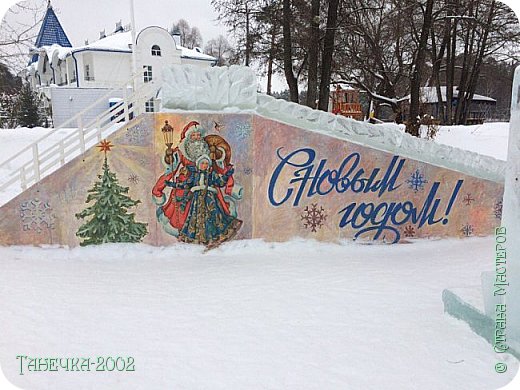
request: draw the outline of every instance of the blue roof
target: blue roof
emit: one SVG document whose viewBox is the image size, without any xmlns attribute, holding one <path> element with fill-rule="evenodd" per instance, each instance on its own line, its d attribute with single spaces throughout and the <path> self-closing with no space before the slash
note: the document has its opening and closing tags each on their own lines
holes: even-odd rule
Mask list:
<svg viewBox="0 0 520 390">
<path fill-rule="evenodd" d="M 53 10 L 52 6 L 49 5 L 45 16 L 42 23 L 41 27 L 35 43 L 35 47 L 50 46 L 54 44 L 57 44 L 63 47 L 72 47 L 72 46 L 57 17 Z M 29 63 L 32 63 L 38 60 L 38 54 L 34 54 L 31 59 Z"/>
</svg>

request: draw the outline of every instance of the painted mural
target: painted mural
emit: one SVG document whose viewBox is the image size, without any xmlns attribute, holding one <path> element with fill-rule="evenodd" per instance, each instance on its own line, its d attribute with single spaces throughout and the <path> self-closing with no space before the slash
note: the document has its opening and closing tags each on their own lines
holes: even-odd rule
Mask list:
<svg viewBox="0 0 520 390">
<path fill-rule="evenodd" d="M 418 237 L 468 236 L 492 234 L 493 228 L 499 221 L 503 185 L 497 183 L 468 176 L 464 174 L 319 134 L 260 117 L 254 117 L 255 153 L 264 157 L 258 160 L 258 170 L 266 173 L 255 182 L 257 192 L 266 196 L 255 196 L 254 214 L 263 213 L 262 223 L 255 224 L 255 233 L 270 240 L 286 240 L 294 236 L 313 237 L 317 239 L 330 241 L 346 239 L 395 243 Z M 283 223 L 285 229 L 277 229 L 276 225 Z"/>
<path fill-rule="evenodd" d="M 108 164 L 107 153 L 111 151 L 113 146 L 109 141 L 103 140 L 98 146 L 100 151 L 104 153 L 104 159 L 102 171 L 92 188 L 87 191 L 88 195 L 85 202 L 91 205 L 75 215 L 77 219 L 84 220 L 84 224 L 79 227 L 76 236 L 83 240 L 79 245 L 83 246 L 107 243 L 127 242 L 131 243 L 140 242 L 147 233 L 147 223 L 135 222 L 135 215 L 127 209 L 137 206 L 142 201 L 133 199 L 128 196 L 129 187 L 120 186 L 116 173 L 112 172 Z"/>
<path fill-rule="evenodd" d="M 172 245 L 179 242 L 198 244 L 213 248 L 231 239 L 261 238 L 270 241 L 285 241 L 297 237 L 328 241 L 352 240 L 388 243 L 405 242 L 417 238 L 488 236 L 501 221 L 503 184 L 470 176 L 457 171 L 410 159 L 316 132 L 305 130 L 251 113 L 231 113 L 165 112 L 141 115 L 106 139 L 105 149 L 92 148 L 0 208 L 0 244 L 63 244 L 71 246 L 119 240 L 162 246 Z M 114 195 L 106 188 L 115 184 L 119 185 L 120 204 L 127 206 L 111 209 L 134 230 L 126 233 L 121 225 L 110 233 L 111 239 L 96 237 L 93 218 L 104 214 L 94 208 Z M 112 181 L 102 188 L 105 174 Z"/>
<path fill-rule="evenodd" d="M 236 202 L 241 200 L 241 186 L 235 182 L 234 175 L 235 169 L 231 161 L 233 153 L 231 146 L 220 134 L 210 134 L 196 121 L 191 121 L 183 126 L 179 142 L 174 146 L 175 130 L 166 119 L 161 129 L 164 140 L 165 152 L 163 160 L 165 169 L 154 185 L 152 193 L 157 209 L 157 219 L 164 231 L 184 242 L 202 244 L 210 248 L 235 237 L 242 225 L 242 221 L 238 218 Z M 222 127 L 219 123 L 214 122 L 215 131 L 220 132 Z"/>
<path fill-rule="evenodd" d="M 157 228 L 155 241 L 160 245 L 169 245 L 176 242 L 200 244 L 213 248 L 228 240 L 252 237 L 252 206 L 253 192 L 252 179 L 253 163 L 251 158 L 252 144 L 251 114 L 194 114 L 190 113 L 182 114 L 158 113 L 155 117 L 153 144 L 154 144 L 154 160 L 153 169 L 156 177 L 149 184 L 150 207 L 154 209 L 155 223 Z"/>
</svg>

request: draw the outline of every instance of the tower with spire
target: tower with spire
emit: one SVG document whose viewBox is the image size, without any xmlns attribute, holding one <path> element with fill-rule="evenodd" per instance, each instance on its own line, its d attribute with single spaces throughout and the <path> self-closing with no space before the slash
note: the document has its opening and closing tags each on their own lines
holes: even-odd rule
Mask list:
<svg viewBox="0 0 520 390">
<path fill-rule="evenodd" d="M 47 9 L 35 43 L 35 48 L 40 48 L 43 46 L 49 46 L 56 44 L 65 47 L 72 47 L 70 42 L 54 11 L 50 0 L 48 0 Z M 29 63 L 30 64 L 38 60 L 38 54 L 33 54 Z"/>
<path fill-rule="evenodd" d="M 177 36 L 172 37 L 166 29 L 153 25 L 144 28 L 138 33 L 132 29 L 125 28 L 121 20 L 117 22 L 115 31 L 109 34 L 102 31 L 98 40 L 93 42 L 87 41 L 82 45 L 72 46 L 49 0 L 43 20 L 33 48 L 29 54 L 29 62 L 21 74 L 33 90 L 45 98 L 45 102 L 51 106 L 54 126 L 59 126 L 78 113 L 84 111 L 87 106 L 95 107 L 81 118 L 86 122 L 92 120 L 102 113 L 117 99 L 121 100 L 127 92 L 122 89 L 122 85 L 132 84 L 135 91 L 150 82 L 160 85 L 162 69 L 175 64 L 186 63 L 204 67 L 216 64 L 216 58 L 198 50 L 182 47 Z M 155 110 L 149 101 L 144 109 Z"/>
</svg>

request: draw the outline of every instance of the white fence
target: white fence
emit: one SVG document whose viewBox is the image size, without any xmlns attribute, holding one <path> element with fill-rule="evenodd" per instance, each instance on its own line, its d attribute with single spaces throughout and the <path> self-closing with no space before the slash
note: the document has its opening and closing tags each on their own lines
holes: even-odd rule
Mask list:
<svg viewBox="0 0 520 390">
<path fill-rule="evenodd" d="M 9 172 L 0 179 L 0 192 L 9 192 L 11 198 L 36 183 L 49 174 L 64 165 L 69 161 L 82 154 L 90 147 L 94 145 L 125 124 L 130 120 L 145 111 L 145 102 L 155 98 L 160 87 L 153 82 L 149 82 L 112 107 L 108 109 L 91 121 L 84 123 L 84 117 L 91 109 L 102 101 L 106 101 L 112 94 L 113 90 L 108 91 L 105 95 L 76 115 L 65 122 L 60 126 L 46 133 L 46 135 L 40 138 L 0 164 L 0 172 Z M 72 124 L 77 124 L 77 128 L 68 130 L 59 141 L 49 142 L 58 130 L 63 130 Z M 116 89 L 126 89 L 126 85 L 131 85 L 134 80 L 129 80 Z"/>
</svg>

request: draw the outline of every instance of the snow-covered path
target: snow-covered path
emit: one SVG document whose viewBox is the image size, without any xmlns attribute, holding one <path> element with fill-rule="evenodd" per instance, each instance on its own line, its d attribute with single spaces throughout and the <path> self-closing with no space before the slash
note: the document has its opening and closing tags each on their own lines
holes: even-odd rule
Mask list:
<svg viewBox="0 0 520 390">
<path fill-rule="evenodd" d="M 5 374 L 14 383 L 26 388 L 79 389 L 141 388 L 146 389 L 432 389 L 496 389 L 511 380 L 519 366 L 513 358 L 508 359 L 508 373 L 496 374 L 493 366 L 501 359 L 483 339 L 473 333 L 468 326 L 444 313 L 440 294 L 444 288 L 479 285 L 481 271 L 493 269 L 494 240 L 490 237 L 459 240 L 423 241 L 394 246 L 350 244 L 334 245 L 298 241 L 282 244 L 270 244 L 257 241 L 236 241 L 204 254 L 199 247 L 178 245 L 167 248 L 154 248 L 143 245 L 109 245 L 69 250 L 20 247 L 0 248 L 0 363 Z M 133 356 L 136 364 L 136 372 L 48 372 L 19 374 L 17 355 L 53 357 Z"/>
</svg>

